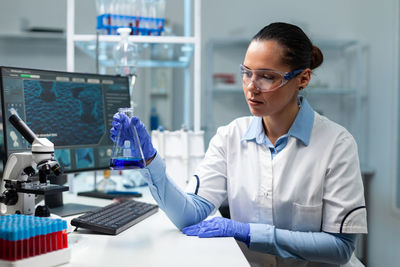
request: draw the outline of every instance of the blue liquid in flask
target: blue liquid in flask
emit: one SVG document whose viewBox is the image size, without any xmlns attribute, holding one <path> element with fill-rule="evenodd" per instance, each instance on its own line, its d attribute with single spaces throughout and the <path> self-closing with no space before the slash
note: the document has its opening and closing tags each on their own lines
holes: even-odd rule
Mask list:
<svg viewBox="0 0 400 267">
<path fill-rule="evenodd" d="M 123 157 L 119 158 L 112 158 L 110 161 L 110 168 L 115 170 L 130 169 L 144 168 L 145 166 L 145 162 L 143 159 L 137 158 L 130 158 L 132 157 L 126 158 Z"/>
</svg>

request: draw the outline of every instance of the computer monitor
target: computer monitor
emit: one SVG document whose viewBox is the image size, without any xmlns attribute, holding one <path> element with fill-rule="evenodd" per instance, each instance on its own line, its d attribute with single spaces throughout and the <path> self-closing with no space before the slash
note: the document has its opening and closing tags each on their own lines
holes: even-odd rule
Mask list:
<svg viewBox="0 0 400 267">
<path fill-rule="evenodd" d="M 11 116 L 10 110 L 15 109 L 19 116 L 31 129 L 39 137 L 47 138 L 55 145 L 55 156 L 65 173 L 108 169 L 113 146 L 109 136 L 109 130 L 112 126 L 112 116 L 122 107 L 130 106 L 129 83 L 128 78 L 119 76 L 66 72 L 10 67 L 0 67 L 0 80 L 4 151 L 3 160 L 5 165 L 8 156 L 12 153 L 30 151 L 30 145 L 7 119 Z M 87 210 L 74 207 L 68 209 L 65 205 L 64 211 L 59 210 L 61 216 L 74 214 Z"/>
<path fill-rule="evenodd" d="M 64 173 L 108 169 L 113 144 L 109 136 L 109 130 L 112 126 L 112 117 L 120 107 L 128 107 L 130 102 L 128 78 L 119 76 L 76 73 L 41 70 L 7 67 L 1 67 L 1 91 L 5 153 L 7 157 L 12 153 L 25 151 L 29 151 L 30 145 L 15 129 L 8 120 L 12 108 L 16 110 L 19 115 L 37 136 L 48 138 L 55 145 L 55 155 L 59 163 L 64 168 Z"/>
</svg>

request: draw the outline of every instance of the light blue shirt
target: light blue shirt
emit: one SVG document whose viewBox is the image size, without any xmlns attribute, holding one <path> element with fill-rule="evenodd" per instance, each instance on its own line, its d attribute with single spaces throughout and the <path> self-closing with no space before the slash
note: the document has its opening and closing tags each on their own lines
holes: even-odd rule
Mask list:
<svg viewBox="0 0 400 267">
<path fill-rule="evenodd" d="M 313 110 L 307 101 L 303 96 L 298 96 L 298 104 L 300 109 L 294 121 L 287 134 L 279 137 L 274 146 L 266 135 L 264 130 L 262 121 L 262 117 L 254 117 L 242 139 L 246 141 L 253 141 L 260 145 L 264 145 L 270 149 L 272 157 L 276 156 L 279 152 L 283 150 L 287 144 L 289 136 L 293 136 L 302 142 L 306 146 L 308 146 L 313 126 L 314 120 L 314 112 Z"/>
</svg>

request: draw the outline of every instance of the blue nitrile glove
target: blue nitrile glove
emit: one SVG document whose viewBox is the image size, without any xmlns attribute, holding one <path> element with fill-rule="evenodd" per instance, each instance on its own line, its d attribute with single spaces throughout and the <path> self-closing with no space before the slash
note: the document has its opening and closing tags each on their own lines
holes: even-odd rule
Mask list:
<svg viewBox="0 0 400 267">
<path fill-rule="evenodd" d="M 244 242 L 248 244 L 250 240 L 250 225 L 247 223 L 238 222 L 233 220 L 220 217 L 215 217 L 210 220 L 204 221 L 194 225 L 186 227 L 182 229 L 182 233 L 191 236 L 197 236 L 201 238 L 216 237 L 234 237 L 236 240 Z"/>
<path fill-rule="evenodd" d="M 133 135 L 132 126 L 135 126 L 140 142 L 144 157 L 146 161 L 154 156 L 157 152 L 153 146 L 150 137 L 147 132 L 145 127 L 138 117 L 132 117 L 131 120 L 124 114 L 120 113 L 116 113 L 113 117 L 112 125 L 113 125 L 110 131 L 110 136 L 112 141 L 116 142 L 117 135 L 119 130 L 121 130 L 121 137 L 119 141 L 118 145 L 122 147 L 125 140 L 131 140 Z"/>
<path fill-rule="evenodd" d="M 119 140 L 118 146 L 123 147 L 124 145 L 125 140 L 130 140 L 133 135 L 133 132 L 131 127 L 130 126 L 130 122 L 129 117 L 122 113 L 117 113 L 115 114 L 114 114 L 112 123 L 113 127 L 110 130 L 110 136 L 111 140 L 115 143 L 118 135 L 118 133 L 121 129 L 121 137 Z"/>
</svg>

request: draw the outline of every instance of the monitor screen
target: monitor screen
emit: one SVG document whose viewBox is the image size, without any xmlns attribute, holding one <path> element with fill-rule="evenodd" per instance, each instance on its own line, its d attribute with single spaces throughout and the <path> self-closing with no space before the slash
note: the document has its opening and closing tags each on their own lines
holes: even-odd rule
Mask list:
<svg viewBox="0 0 400 267">
<path fill-rule="evenodd" d="M 29 151 L 30 145 L 8 121 L 11 109 L 16 110 L 18 114 L 38 137 L 48 138 L 55 145 L 55 155 L 60 165 L 64 168 L 64 172 L 73 172 L 95 170 L 108 168 L 113 144 L 109 137 L 113 114 L 117 112 L 119 107 L 128 107 L 130 102 L 128 78 L 119 76 L 76 73 L 5 67 L 1 67 L 1 95 L 5 154 L 7 158 L 11 153 Z"/>
</svg>

